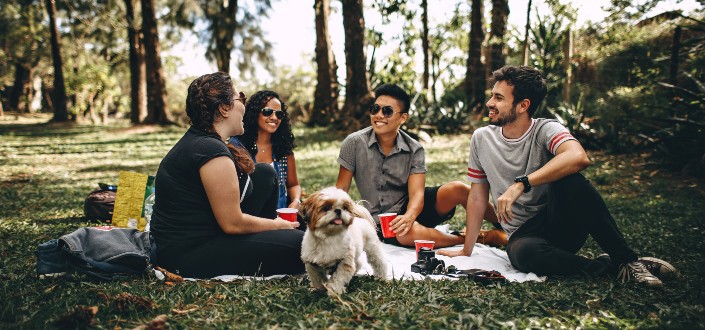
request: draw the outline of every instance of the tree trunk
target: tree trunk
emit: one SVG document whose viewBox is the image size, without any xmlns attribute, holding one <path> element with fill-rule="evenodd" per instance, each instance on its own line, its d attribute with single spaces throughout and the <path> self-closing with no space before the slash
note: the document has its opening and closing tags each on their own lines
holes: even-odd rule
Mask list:
<svg viewBox="0 0 705 330">
<path fill-rule="evenodd" d="M 62 67 L 62 61 L 58 34 L 56 22 L 56 13 L 55 0 L 46 0 L 46 4 L 49 16 L 50 35 L 54 73 L 54 85 L 53 89 L 54 95 L 53 99 L 54 109 L 54 115 L 52 120 L 56 122 L 64 122 L 69 120 L 66 104 L 67 99 L 65 86 Z"/>
<path fill-rule="evenodd" d="M 343 22 L 345 33 L 346 77 L 346 98 L 339 123 L 345 129 L 349 131 L 358 129 L 369 124 L 369 120 L 366 107 L 372 102 L 374 98 L 371 90 L 366 68 L 366 57 L 364 49 L 365 45 L 365 25 L 363 13 L 363 5 L 362 0 L 342 0 L 343 8 Z"/>
<path fill-rule="evenodd" d="M 24 97 L 23 97 L 29 88 L 30 80 L 30 70 L 26 68 L 22 65 L 18 63 L 14 65 L 15 69 L 14 82 L 9 94 L 8 99 L 8 108 L 12 111 L 16 111 L 18 112 L 26 106 L 22 101 Z"/>
<path fill-rule="evenodd" d="M 530 14 L 531 10 L 532 0 L 529 0 L 528 2 L 526 19 L 525 32 L 524 40 L 523 45 L 523 51 L 522 62 L 524 66 L 528 66 L 529 56 L 529 46 L 528 42 L 529 42 L 530 20 Z"/>
<path fill-rule="evenodd" d="M 216 60 L 218 70 L 228 73 L 230 72 L 231 55 L 234 47 L 234 33 L 237 28 L 236 15 L 238 8 L 238 0 L 231 0 L 229 1 L 223 1 L 219 11 L 215 16 L 211 18 L 211 32 L 216 45 L 214 53 Z"/>
<path fill-rule="evenodd" d="M 431 59 L 431 70 L 432 70 L 431 74 L 432 80 L 431 91 L 431 95 L 433 102 L 434 106 L 438 105 L 438 101 L 436 92 L 436 88 L 439 76 L 440 69 L 439 60 L 438 56 L 437 56 L 436 52 L 432 52 Z"/>
<path fill-rule="evenodd" d="M 161 63 L 159 39 L 155 11 L 155 0 L 141 0 L 142 16 L 142 27 L 144 38 L 147 86 L 147 96 L 148 114 L 143 123 L 152 124 L 159 124 L 163 125 L 171 123 L 171 121 L 166 110 L 166 94 L 164 74 Z"/>
<path fill-rule="evenodd" d="M 137 124 L 143 121 L 147 115 L 146 82 L 146 69 L 144 57 L 144 47 L 141 41 L 140 32 L 136 25 L 134 13 L 133 0 L 125 0 L 126 10 L 126 16 L 128 24 L 129 57 L 130 67 L 130 77 L 131 89 L 130 96 L 131 104 L 130 119 L 132 124 Z"/>
<path fill-rule="evenodd" d="M 573 53 L 573 40 L 572 33 L 569 27 L 565 32 L 562 48 L 564 60 L 563 65 L 565 76 L 563 85 L 562 98 L 564 103 L 570 103 L 570 98 L 572 78 L 572 73 L 571 60 Z"/>
<path fill-rule="evenodd" d="M 504 45 L 506 44 L 505 37 L 507 26 L 507 21 L 510 10 L 508 4 L 508 0 L 493 0 L 492 15 L 490 38 L 490 56 L 489 60 L 490 64 L 490 72 L 493 72 L 505 65 Z"/>
<path fill-rule="evenodd" d="M 678 86 L 678 72 L 679 62 L 680 40 L 682 32 L 681 26 L 677 26 L 674 31 L 672 48 L 671 53 L 669 83 L 674 86 Z M 676 115 L 675 110 L 677 101 L 675 89 L 672 89 L 672 101 L 673 105 L 669 110 L 671 118 Z"/>
<path fill-rule="evenodd" d="M 486 79 L 486 72 L 485 67 L 482 62 L 482 46 L 485 36 L 483 24 L 483 0 L 473 0 L 471 8 L 471 27 L 469 41 L 469 53 L 467 61 L 465 88 L 468 111 L 480 112 L 485 99 Z"/>
<path fill-rule="evenodd" d="M 309 118 L 308 126 L 317 126 L 329 124 L 337 116 L 339 111 L 338 104 L 339 85 L 337 79 L 337 66 L 334 54 L 332 50 L 328 22 L 330 11 L 330 0 L 315 0 L 314 6 L 316 26 L 316 45 L 317 83 L 314 96 L 313 110 Z"/>
<path fill-rule="evenodd" d="M 428 16 L 428 0 L 422 0 L 421 6 L 422 8 L 422 14 L 421 18 L 422 22 L 422 43 L 423 65 L 423 71 L 421 84 L 422 86 L 422 90 L 426 93 L 428 92 L 429 82 L 429 39 Z"/>
</svg>

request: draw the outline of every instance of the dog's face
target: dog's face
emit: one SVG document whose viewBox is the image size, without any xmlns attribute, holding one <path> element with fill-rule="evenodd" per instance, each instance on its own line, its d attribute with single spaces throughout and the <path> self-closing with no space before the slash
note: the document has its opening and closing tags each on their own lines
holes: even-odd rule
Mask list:
<svg viewBox="0 0 705 330">
<path fill-rule="evenodd" d="M 334 234 L 346 229 L 352 222 L 354 218 L 354 203 L 346 192 L 336 188 L 326 188 L 309 196 L 303 203 L 300 208 L 301 215 L 308 225 L 308 230 L 314 231 L 319 231 L 325 234 Z"/>
</svg>

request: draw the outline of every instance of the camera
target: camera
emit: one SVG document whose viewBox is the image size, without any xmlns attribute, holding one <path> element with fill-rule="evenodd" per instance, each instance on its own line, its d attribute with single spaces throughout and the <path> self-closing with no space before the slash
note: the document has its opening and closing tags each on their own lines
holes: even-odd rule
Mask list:
<svg viewBox="0 0 705 330">
<path fill-rule="evenodd" d="M 417 261 L 411 265 L 411 271 L 414 272 L 424 274 L 442 274 L 445 269 L 445 263 L 441 260 L 437 259 L 436 256 L 435 251 L 430 249 L 426 247 L 421 247 L 418 253 Z"/>
</svg>

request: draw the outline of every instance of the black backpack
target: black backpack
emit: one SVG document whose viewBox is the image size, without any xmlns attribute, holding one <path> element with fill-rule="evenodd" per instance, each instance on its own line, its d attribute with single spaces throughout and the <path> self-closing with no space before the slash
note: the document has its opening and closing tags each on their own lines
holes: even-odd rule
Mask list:
<svg viewBox="0 0 705 330">
<path fill-rule="evenodd" d="M 93 220 L 111 222 L 112 219 L 114 206 L 116 195 L 117 186 L 111 185 L 100 184 L 100 188 L 92 191 L 86 198 L 84 204 L 84 212 L 86 220 Z"/>
</svg>

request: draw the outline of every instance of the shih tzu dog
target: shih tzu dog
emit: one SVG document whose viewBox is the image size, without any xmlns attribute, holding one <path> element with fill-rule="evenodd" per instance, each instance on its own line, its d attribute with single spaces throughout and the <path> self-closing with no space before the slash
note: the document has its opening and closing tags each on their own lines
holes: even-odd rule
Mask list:
<svg viewBox="0 0 705 330">
<path fill-rule="evenodd" d="M 347 285 L 362 266 L 361 256 L 364 251 L 371 266 L 375 277 L 382 279 L 386 278 L 387 272 L 387 265 L 381 249 L 381 243 L 376 233 L 376 227 L 370 213 L 362 206 L 353 202 L 346 192 L 331 186 L 315 193 L 308 197 L 300 208 L 300 214 L 307 224 L 308 228 L 304 235 L 302 246 L 302 258 L 313 289 L 326 290 L 329 296 L 336 296 L 344 293 Z"/>
</svg>

